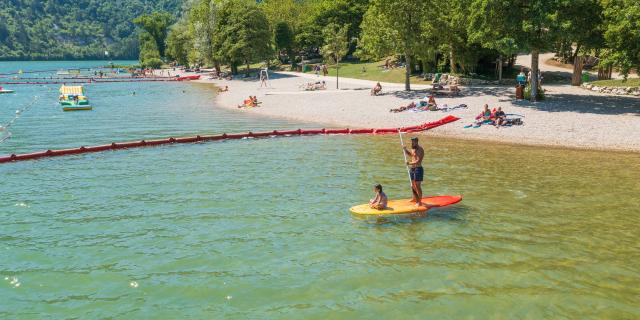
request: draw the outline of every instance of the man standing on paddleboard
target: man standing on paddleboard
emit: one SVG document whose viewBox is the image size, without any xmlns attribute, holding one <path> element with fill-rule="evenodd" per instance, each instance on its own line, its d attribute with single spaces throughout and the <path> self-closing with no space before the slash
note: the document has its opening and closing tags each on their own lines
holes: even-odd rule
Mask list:
<svg viewBox="0 0 640 320">
<path fill-rule="evenodd" d="M 413 197 L 411 202 L 415 202 L 417 206 L 422 206 L 421 200 L 422 198 L 422 192 L 421 185 L 423 178 L 424 171 L 421 163 L 424 157 L 424 150 L 418 143 L 418 138 L 414 136 L 411 140 L 411 150 L 409 150 L 405 147 L 403 147 L 404 151 L 411 159 L 406 163 L 410 169 L 409 175 L 411 180 Z"/>
</svg>

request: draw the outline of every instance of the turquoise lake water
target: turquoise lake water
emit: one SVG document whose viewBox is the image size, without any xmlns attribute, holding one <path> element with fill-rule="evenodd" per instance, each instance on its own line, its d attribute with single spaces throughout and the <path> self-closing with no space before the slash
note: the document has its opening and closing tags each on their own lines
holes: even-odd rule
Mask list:
<svg viewBox="0 0 640 320">
<path fill-rule="evenodd" d="M 349 214 L 348 207 L 369 200 L 373 183 L 382 183 L 390 198 L 410 197 L 397 135 L 383 136 L 325 136 L 258 139 L 167 146 L 80 155 L 0 165 L 0 319 L 218 319 L 544 319 L 640 319 L 640 255 L 639 154 L 524 147 L 421 137 L 426 150 L 426 194 L 464 194 L 461 204 L 431 212 L 423 217 L 383 220 L 363 220 Z M 320 127 L 216 108 L 211 86 L 192 83 L 88 84 L 86 88 L 94 111 L 64 113 L 57 103 L 59 85 L 35 86 L 5 85 L 17 93 L 0 96 L 0 125 L 14 118 L 16 110 L 38 98 L 9 128 L 12 137 L 0 144 L 0 155 L 159 137 L 232 132 Z M 0 62 L 0 72 L 103 65 L 99 62 Z"/>
</svg>

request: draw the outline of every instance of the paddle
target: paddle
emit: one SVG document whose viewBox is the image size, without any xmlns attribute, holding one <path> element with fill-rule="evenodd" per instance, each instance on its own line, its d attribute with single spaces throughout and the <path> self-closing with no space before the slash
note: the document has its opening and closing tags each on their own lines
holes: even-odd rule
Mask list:
<svg viewBox="0 0 640 320">
<path fill-rule="evenodd" d="M 402 135 L 402 133 L 399 128 L 398 131 L 400 137 L 401 147 L 403 148 L 402 152 L 404 157 L 404 161 L 407 172 L 409 178 L 410 186 L 412 189 L 413 191 L 413 185 L 411 181 L 411 176 L 409 168 L 407 165 L 407 158 L 406 153 L 404 149 L 404 145 Z"/>
</svg>

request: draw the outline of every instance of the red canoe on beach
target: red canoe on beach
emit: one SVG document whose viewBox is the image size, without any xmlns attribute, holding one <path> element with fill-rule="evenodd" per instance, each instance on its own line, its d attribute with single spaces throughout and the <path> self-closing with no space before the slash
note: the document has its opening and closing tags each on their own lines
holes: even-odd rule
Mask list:
<svg viewBox="0 0 640 320">
<path fill-rule="evenodd" d="M 183 81 L 196 80 L 200 79 L 201 76 L 199 75 L 190 75 L 192 76 L 187 76 L 177 77 L 176 80 L 179 81 Z"/>
</svg>

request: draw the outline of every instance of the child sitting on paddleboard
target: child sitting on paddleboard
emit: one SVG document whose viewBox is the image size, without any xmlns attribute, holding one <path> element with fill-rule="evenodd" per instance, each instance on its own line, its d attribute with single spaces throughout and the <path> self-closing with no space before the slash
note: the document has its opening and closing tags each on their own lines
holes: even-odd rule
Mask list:
<svg viewBox="0 0 640 320">
<path fill-rule="evenodd" d="M 385 209 L 387 206 L 387 198 L 386 194 L 382 191 L 382 187 L 380 184 L 376 184 L 374 188 L 374 193 L 375 191 L 376 195 L 374 199 L 370 200 L 370 207 L 374 209 L 381 210 Z"/>
</svg>

